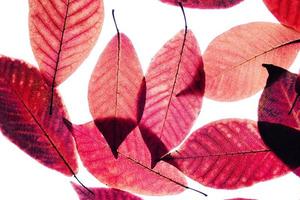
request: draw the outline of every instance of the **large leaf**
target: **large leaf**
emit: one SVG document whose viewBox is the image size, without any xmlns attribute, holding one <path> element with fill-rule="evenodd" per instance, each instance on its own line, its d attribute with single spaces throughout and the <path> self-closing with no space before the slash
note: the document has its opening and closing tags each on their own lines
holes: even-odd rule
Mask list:
<svg viewBox="0 0 300 200">
<path fill-rule="evenodd" d="M 49 97 L 48 86 L 37 69 L 21 61 L 12 59 L 5 57 L 0 57 L 0 126 L 3 133 L 7 138 L 25 152 L 47 167 L 54 169 L 66 175 L 74 175 L 77 170 L 77 166 L 75 154 L 75 146 L 71 134 L 65 125 L 62 119 L 67 116 L 61 100 L 56 91 L 54 92 L 53 110 L 53 114 L 49 115 L 48 99 Z"/>
<path fill-rule="evenodd" d="M 263 142 L 260 137 L 257 127 L 256 122 L 250 120 L 234 119 L 227 119 L 210 123 L 195 131 L 179 149 L 164 158 L 167 161 L 175 166 L 188 176 L 206 186 L 217 188 L 233 189 L 245 186 L 249 186 L 257 182 L 264 181 L 285 174 L 289 171 L 288 167 L 275 156 Z"/>
<path fill-rule="evenodd" d="M 87 56 L 96 42 L 102 26 L 103 20 L 103 4 L 102 0 L 79 0 L 75 1 L 67 0 L 29 0 L 30 11 L 29 18 L 29 23 L 31 44 L 33 51 L 43 75 L 46 79 L 48 84 L 54 86 L 59 84 L 65 80 L 82 62 Z"/>
<path fill-rule="evenodd" d="M 140 134 L 138 127 L 131 132 L 118 150 L 119 156 L 116 160 L 112 153 L 104 138 L 93 122 L 80 126 L 73 126 L 73 134 L 75 138 L 80 157 L 85 167 L 100 181 L 108 186 L 141 194 L 152 195 L 159 195 L 176 194 L 181 192 L 186 188 L 187 188 L 185 179 L 177 169 L 164 162 L 159 162 L 154 169 L 150 169 L 150 162 L 151 156 Z"/>
<path fill-rule="evenodd" d="M 264 0 L 264 2 L 267 7 L 276 18 L 283 24 L 296 30 L 300 33 L 300 1 L 298 0 Z"/>
<path fill-rule="evenodd" d="M 91 78 L 89 86 L 89 100 L 90 110 L 97 126 L 110 146 L 114 154 L 117 155 L 117 149 L 126 137 L 137 125 L 141 117 L 144 106 L 145 96 L 145 86 L 143 74 L 141 67 L 133 46 L 129 39 L 123 34 L 117 34 L 109 43 L 101 55 Z"/>
<path fill-rule="evenodd" d="M 261 64 L 267 62 L 276 64 L 287 68 L 292 64 L 300 48 L 300 33 L 278 24 L 263 22 L 248 23 L 250 24 L 240 25 L 233 28 L 214 39 L 208 47 L 203 56 L 206 76 L 206 96 L 212 99 L 222 101 L 232 101 L 242 99 L 250 96 L 262 89 L 267 78 L 267 71 L 261 67 Z"/>
<path fill-rule="evenodd" d="M 73 186 L 78 195 L 80 200 L 142 200 L 142 199 L 134 195 L 117 189 L 109 188 L 90 188 L 88 189 L 94 193 L 94 194 L 89 193 L 82 187 L 78 185 L 74 184 L 73 185 Z"/>
<path fill-rule="evenodd" d="M 180 143 L 188 133 L 193 123 L 200 111 L 204 89 L 204 76 L 203 65 L 197 41 L 192 32 L 189 29 L 186 34 L 183 30 L 180 32 L 163 46 L 153 59 L 148 70 L 146 77 L 147 88 L 145 109 L 143 115 L 140 125 L 140 129 L 144 139 L 152 155 L 152 166 L 165 154 Z"/>
<path fill-rule="evenodd" d="M 259 126 L 260 133 L 265 142 L 289 167 L 294 168 L 300 167 L 300 118 L 299 120 L 300 104 L 296 98 L 298 94 L 295 87 L 296 86 L 297 74 L 293 74 L 282 68 L 272 65 L 264 65 L 267 69 L 269 73 L 269 77 L 265 88 L 260 99 L 258 112 Z M 294 103 L 293 111 L 291 109 Z"/>
<path fill-rule="evenodd" d="M 233 6 L 243 1 L 244 0 L 160 0 L 163 2 L 174 5 L 178 5 L 178 2 L 181 2 L 184 7 L 192 8 L 209 9 L 215 9 L 228 8 Z"/>
</svg>

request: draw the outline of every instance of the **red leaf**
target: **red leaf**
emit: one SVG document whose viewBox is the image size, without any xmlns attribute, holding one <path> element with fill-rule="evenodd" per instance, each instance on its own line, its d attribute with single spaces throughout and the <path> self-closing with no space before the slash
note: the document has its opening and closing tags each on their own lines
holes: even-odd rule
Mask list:
<svg viewBox="0 0 300 200">
<path fill-rule="evenodd" d="M 265 142 L 288 166 L 293 169 L 300 167 L 300 161 L 299 157 L 300 153 L 300 124 L 299 119 L 300 105 L 298 101 L 295 101 L 294 109 L 289 113 L 297 94 L 295 87 L 297 78 L 296 74 L 291 73 L 286 70 L 276 66 L 264 64 L 270 74 L 265 88 L 260 99 L 259 104 L 258 116 L 260 133 Z"/>
<path fill-rule="evenodd" d="M 191 31 L 187 31 L 186 36 L 184 31 L 180 31 L 176 36 L 166 43 L 153 59 L 150 65 L 146 78 L 147 87 L 145 108 L 141 122 L 140 127 L 143 137 L 152 155 L 152 168 L 161 157 L 179 144 L 189 132 L 189 131 L 200 111 L 204 89 L 204 75 L 202 59 L 196 39 Z"/>
<path fill-rule="evenodd" d="M 109 188 L 111 189 L 105 188 L 89 188 L 94 194 L 89 193 L 82 187 L 78 185 L 74 184 L 72 184 L 78 195 L 80 199 L 81 200 L 142 200 L 142 199 L 138 197 L 127 192 L 122 191 L 117 189 Z"/>
<path fill-rule="evenodd" d="M 141 117 L 144 105 L 145 93 L 145 86 L 143 74 L 140 64 L 133 46 L 130 40 L 123 34 L 115 36 L 109 43 L 102 54 L 94 70 L 89 87 L 89 103 L 91 112 L 97 126 L 110 146 L 116 157 L 117 153 L 117 149 L 126 137 L 137 125 Z"/>
<path fill-rule="evenodd" d="M 261 64 L 267 62 L 273 63 L 287 68 L 292 64 L 300 48 L 300 33 L 278 24 L 263 22 L 248 23 L 250 24 L 240 25 L 233 28 L 214 39 L 208 47 L 203 56 L 206 76 L 206 82 L 205 95 L 212 99 L 222 101 L 233 101 L 245 98 L 250 96 L 262 89 L 267 78 L 267 71 L 261 67 Z"/>
<path fill-rule="evenodd" d="M 100 181 L 108 186 L 141 194 L 150 195 L 159 195 L 176 194 L 181 192 L 186 188 L 187 188 L 185 179 L 177 169 L 164 162 L 159 162 L 154 169 L 150 169 L 150 154 L 142 139 L 138 128 L 134 129 L 120 147 L 118 151 L 119 155 L 118 159 L 115 159 L 112 154 L 110 149 L 102 135 L 93 123 L 89 123 L 87 124 L 73 127 L 73 135 L 74 135 L 80 157 L 85 167 Z"/>
<path fill-rule="evenodd" d="M 300 1 L 298 0 L 264 0 L 264 2 L 267 7 L 276 18 L 283 24 L 296 30 L 300 33 L 300 16 L 299 18 L 300 12 Z"/>
<path fill-rule="evenodd" d="M 46 79 L 48 84 L 54 86 L 61 83 L 74 72 L 77 68 L 89 54 L 97 39 L 101 29 L 103 21 L 103 4 L 102 0 L 79 0 L 75 1 L 67 0 L 30 0 L 29 3 L 30 9 L 29 22 L 31 45 L 35 56 L 37 60 L 43 75 Z"/>
<path fill-rule="evenodd" d="M 209 9 L 217 9 L 228 8 L 233 6 L 243 1 L 244 0 L 204 0 L 206 1 L 200 0 L 161 0 L 162 2 L 174 5 L 178 5 L 178 2 L 181 2 L 184 7 L 192 8 Z"/>
<path fill-rule="evenodd" d="M 261 139 L 257 129 L 256 122 L 248 120 L 236 119 L 227 119 L 210 123 L 194 132 L 187 140 L 179 150 L 169 155 L 164 159 L 175 166 L 188 176 L 206 186 L 217 188 L 233 189 L 245 186 L 249 186 L 257 182 L 264 181 L 287 173 L 289 170 L 266 146 Z"/>
<path fill-rule="evenodd" d="M 0 124 L 3 134 L 12 142 L 25 152 L 47 167 L 54 169 L 66 175 L 73 175 L 72 171 L 76 174 L 77 168 L 74 143 L 71 134 L 63 122 L 63 117 L 68 117 L 61 100 L 55 90 L 54 99 L 53 114 L 49 116 L 48 103 L 48 86 L 40 74 L 38 70 L 27 64 L 21 61 L 12 59 L 5 57 L 0 57 Z"/>
</svg>

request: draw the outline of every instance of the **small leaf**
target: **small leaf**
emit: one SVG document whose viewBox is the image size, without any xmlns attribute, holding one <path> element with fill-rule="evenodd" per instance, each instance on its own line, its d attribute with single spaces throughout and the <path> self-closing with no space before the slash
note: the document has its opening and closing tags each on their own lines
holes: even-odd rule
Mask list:
<svg viewBox="0 0 300 200">
<path fill-rule="evenodd" d="M 103 4 L 102 0 L 76 0 L 78 1 L 64 0 L 59 1 L 53 0 L 29 0 L 30 11 L 29 16 L 30 37 L 32 49 L 43 75 L 46 79 L 48 84 L 53 86 L 58 85 L 63 82 L 66 78 L 70 76 L 89 54 L 99 35 L 103 21 Z"/>
<path fill-rule="evenodd" d="M 292 169 L 300 167 L 300 161 L 299 157 L 300 151 L 300 124 L 299 119 L 300 105 L 297 99 L 294 103 L 294 101 L 298 95 L 296 91 L 297 74 L 291 73 L 284 69 L 274 65 L 264 64 L 264 66 L 267 70 L 269 74 L 266 86 L 262 94 L 259 102 L 258 117 L 259 122 L 258 124 L 260 133 L 265 143 Z M 293 107 L 293 111 L 289 112 L 292 107 Z"/>
<path fill-rule="evenodd" d="M 122 191 L 117 189 L 109 188 L 88 188 L 95 194 L 87 193 L 87 192 L 84 188 L 76 184 L 72 184 L 79 197 L 80 200 L 142 200 L 142 199 L 134 195 L 127 192 Z"/>
<path fill-rule="evenodd" d="M 117 34 L 109 43 L 103 52 L 95 68 L 89 84 L 89 101 L 90 109 L 96 125 L 104 136 L 111 148 L 113 153 L 117 156 L 117 149 L 130 132 L 136 127 L 141 117 L 144 105 L 145 97 L 145 85 L 143 73 L 140 64 L 133 46 L 128 37 L 123 34 Z"/>
<path fill-rule="evenodd" d="M 195 37 L 189 29 L 187 32 L 181 31 L 163 46 L 153 59 L 146 75 L 147 90 L 146 95 L 146 103 L 142 119 L 140 125 L 140 129 L 145 142 L 150 150 L 152 158 L 152 168 L 158 160 L 181 142 L 189 132 L 189 131 L 200 111 L 204 89 L 205 80 L 204 77 L 203 65 L 198 44 Z"/>
<path fill-rule="evenodd" d="M 179 149 L 162 159 L 167 161 L 175 166 L 188 176 L 202 184 L 210 187 L 226 189 L 233 189 L 251 185 L 257 182 L 268 180 L 278 176 L 286 174 L 289 170 L 263 142 L 260 137 L 255 121 L 236 119 L 227 119 L 210 123 L 195 131 Z"/>
<path fill-rule="evenodd" d="M 187 188 L 185 179 L 177 169 L 166 163 L 160 161 L 154 169 L 150 169 L 150 154 L 140 134 L 138 127 L 131 132 L 118 150 L 119 156 L 116 160 L 104 138 L 93 122 L 87 124 L 79 126 L 73 126 L 73 133 L 79 154 L 84 166 L 100 181 L 108 186 L 136 193 L 148 195 L 167 195 L 180 193 Z"/>
<path fill-rule="evenodd" d="M 264 2 L 267 7 L 271 12 L 279 21 L 279 22 L 300 32 L 300 16 L 299 18 L 300 12 L 300 1 L 298 0 L 264 0 Z"/>
<path fill-rule="evenodd" d="M 68 117 L 60 97 L 56 91 L 54 93 L 53 110 L 53 114 L 49 115 L 48 105 L 49 93 L 48 91 L 49 87 L 46 83 L 37 69 L 21 61 L 2 56 L 0 60 L 0 126 L 3 133 L 8 139 L 29 155 L 47 167 L 54 169 L 68 176 L 73 175 L 77 172 L 77 166 L 75 152 L 75 147 L 71 133 L 69 132 L 62 119 Z"/>
<path fill-rule="evenodd" d="M 228 8 L 233 6 L 243 1 L 244 0 L 204 0 L 206 1 L 200 0 L 161 0 L 161 2 L 162 2 L 174 5 L 178 5 L 179 2 L 181 2 L 184 7 L 192 8 L 209 9 L 217 9 Z"/>
<path fill-rule="evenodd" d="M 287 68 L 292 64 L 298 53 L 300 48 L 300 33 L 278 24 L 263 22 L 256 22 L 237 26 L 222 34 L 212 41 L 203 55 L 206 78 L 206 91 L 205 95 L 209 98 L 221 101 L 233 101 L 242 99 L 250 96 L 262 89 L 267 78 L 267 71 L 260 66 L 266 62 L 273 63 Z"/>
</svg>

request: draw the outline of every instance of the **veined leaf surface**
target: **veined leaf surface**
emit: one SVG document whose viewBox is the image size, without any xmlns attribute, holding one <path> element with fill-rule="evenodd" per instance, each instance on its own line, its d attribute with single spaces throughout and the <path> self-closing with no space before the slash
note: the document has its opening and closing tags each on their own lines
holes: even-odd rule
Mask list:
<svg viewBox="0 0 300 200">
<path fill-rule="evenodd" d="M 174 5 L 178 5 L 178 2 L 181 2 L 184 7 L 192 8 L 209 9 L 217 9 L 228 8 L 233 6 L 243 1 L 244 0 L 160 0 L 163 2 Z"/>
</svg>

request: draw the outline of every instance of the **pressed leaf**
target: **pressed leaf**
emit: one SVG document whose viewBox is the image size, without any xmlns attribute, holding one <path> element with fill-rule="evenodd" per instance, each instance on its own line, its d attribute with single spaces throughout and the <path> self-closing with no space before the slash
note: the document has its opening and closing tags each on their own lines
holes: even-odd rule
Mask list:
<svg viewBox="0 0 300 200">
<path fill-rule="evenodd" d="M 71 75 L 89 54 L 97 39 L 101 29 L 103 21 L 103 4 L 102 0 L 78 0 L 74 1 L 68 0 L 29 0 L 30 11 L 29 18 L 30 37 L 32 49 L 43 75 L 46 79 L 48 84 L 54 86 L 59 84 Z"/>
<path fill-rule="evenodd" d="M 181 192 L 186 188 L 187 188 L 185 179 L 177 169 L 170 165 L 164 162 L 159 162 L 154 169 L 150 169 L 150 154 L 140 134 L 138 127 L 133 130 L 122 144 L 118 150 L 119 156 L 116 160 L 112 153 L 104 138 L 97 128 L 92 122 L 81 126 L 73 126 L 73 135 L 74 135 L 80 157 L 84 165 L 97 179 L 111 187 L 146 195 L 163 195 L 176 194 Z"/>
<path fill-rule="evenodd" d="M 150 150 L 152 157 L 152 168 L 161 157 L 179 144 L 188 133 L 194 121 L 198 115 L 201 107 L 205 81 L 204 76 L 203 65 L 197 41 L 192 32 L 188 30 L 185 35 L 185 31 L 181 31 L 163 46 L 153 59 L 148 70 L 146 77 L 147 88 L 145 108 L 140 125 L 140 129 L 145 142 Z"/>
<path fill-rule="evenodd" d="M 144 105 L 145 97 L 145 84 L 142 70 L 140 64 L 133 46 L 129 39 L 123 34 L 117 34 L 109 43 L 102 54 L 94 70 L 89 86 L 89 101 L 90 109 L 96 125 L 104 136 L 111 148 L 113 153 L 117 156 L 117 149 L 126 137 L 137 125 L 141 117 Z"/>
<path fill-rule="evenodd" d="M 48 86 L 37 69 L 21 61 L 2 56 L 0 60 L 0 126 L 3 133 L 8 139 L 29 155 L 47 167 L 54 169 L 66 175 L 73 175 L 77 170 L 77 166 L 75 154 L 75 147 L 72 136 L 62 120 L 67 114 L 61 100 L 56 91 L 54 92 L 53 110 L 53 114 L 49 116 L 48 97 L 49 97 Z"/>
<path fill-rule="evenodd" d="M 180 149 L 163 158 L 175 166 L 188 176 L 204 185 L 216 188 L 233 189 L 251 185 L 257 182 L 264 181 L 285 174 L 289 171 L 288 167 L 276 157 L 263 142 L 260 137 L 257 127 L 256 122 L 250 120 L 234 119 L 225 119 L 208 124 L 194 132 L 187 140 Z"/>
<path fill-rule="evenodd" d="M 242 99 L 250 96 L 262 89 L 267 78 L 267 73 L 265 69 L 261 67 L 261 63 L 269 62 L 287 68 L 292 64 L 300 48 L 300 33 L 278 24 L 263 22 L 256 22 L 237 26 L 222 34 L 212 41 L 203 55 L 204 65 L 206 76 L 206 91 L 205 95 L 209 98 L 221 101 L 233 101 Z"/>
<path fill-rule="evenodd" d="M 298 0 L 264 0 L 264 2 L 267 7 L 271 12 L 279 21 L 279 22 L 300 32 L 300 1 Z"/>
<path fill-rule="evenodd" d="M 95 194 L 87 193 L 88 192 L 84 188 L 78 185 L 74 184 L 72 184 L 79 197 L 80 200 L 142 200 L 142 199 L 134 195 L 127 192 L 116 189 L 110 188 L 90 188 L 88 189 L 94 193 Z"/>
<path fill-rule="evenodd" d="M 243 1 L 243 0 L 205 0 L 160 0 L 163 2 L 174 5 L 178 5 L 179 2 L 181 2 L 184 7 L 192 8 L 209 9 L 215 9 L 228 8 L 233 6 Z"/>
<path fill-rule="evenodd" d="M 258 116 L 259 122 L 258 124 L 260 133 L 265 142 L 290 168 L 294 169 L 300 166 L 300 161 L 299 157 L 300 151 L 300 123 L 299 119 L 300 105 L 296 98 L 298 94 L 295 87 L 296 86 L 297 74 L 293 74 L 282 68 L 273 65 L 266 64 L 264 65 L 268 71 L 269 75 L 266 86 L 261 96 L 259 103 Z M 294 109 L 289 112 L 292 107 Z M 294 100 L 295 102 L 294 107 L 293 106 Z"/>
</svg>

